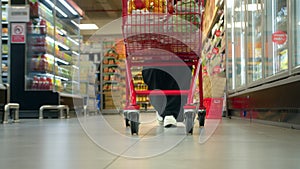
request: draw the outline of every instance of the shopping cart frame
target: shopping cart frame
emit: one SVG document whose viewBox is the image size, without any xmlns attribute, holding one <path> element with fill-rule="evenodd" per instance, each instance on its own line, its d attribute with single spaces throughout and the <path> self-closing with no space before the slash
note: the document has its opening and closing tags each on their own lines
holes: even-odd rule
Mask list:
<svg viewBox="0 0 300 169">
<path fill-rule="evenodd" d="M 128 30 L 128 25 L 132 28 L 144 26 L 141 24 L 136 24 L 128 23 L 129 21 L 128 17 L 141 17 L 140 14 L 129 14 L 128 9 L 128 0 L 122 0 L 123 6 L 123 19 L 122 26 L 126 55 L 125 66 L 126 64 L 126 103 L 123 111 L 126 127 L 131 127 L 131 135 L 137 134 L 138 136 L 140 120 L 139 122 L 140 108 L 137 102 L 137 95 L 187 95 L 187 101 L 184 107 L 184 121 L 186 130 L 186 134 L 193 134 L 194 120 L 197 114 L 200 127 L 203 127 L 205 122 L 206 110 L 203 104 L 202 66 L 201 59 L 202 35 L 200 31 L 197 43 L 191 45 L 197 45 L 197 52 L 194 52 L 187 46 L 179 40 L 170 38 L 172 44 L 183 46 L 185 50 L 179 52 L 169 48 L 170 44 L 166 45 L 162 44 L 155 46 L 151 39 L 156 38 L 161 38 L 163 35 L 156 35 L 155 33 L 146 31 L 142 32 L 134 32 L 136 29 L 129 33 L 134 33 L 129 35 Z M 155 90 L 137 91 L 135 90 L 131 68 L 135 66 L 153 66 L 154 63 L 157 66 L 182 66 L 186 65 L 194 67 L 191 79 L 190 88 L 187 90 L 167 90 L 159 91 Z M 153 62 L 141 61 L 147 54 L 142 54 L 139 56 L 132 54 L 137 51 L 145 49 L 146 48 L 158 48 L 168 50 L 173 53 L 184 61 L 184 64 L 179 62 L 158 62 L 160 61 Z M 202 8 L 204 4 L 204 0 L 199 0 L 198 3 L 200 10 L 195 12 L 202 18 L 198 29 L 202 30 L 202 20 L 203 22 Z M 138 41 L 147 45 L 135 50 L 135 46 L 130 43 Z M 150 17 L 161 18 L 166 14 L 149 13 Z M 199 98 L 199 103 L 194 103 L 194 95 L 196 94 L 196 90 L 198 90 Z M 146 26 L 157 27 L 164 25 L 150 24 Z M 172 26 L 172 22 L 168 24 Z M 152 59 L 156 57 L 153 55 Z M 172 14 L 172 16 L 177 14 Z"/>
</svg>

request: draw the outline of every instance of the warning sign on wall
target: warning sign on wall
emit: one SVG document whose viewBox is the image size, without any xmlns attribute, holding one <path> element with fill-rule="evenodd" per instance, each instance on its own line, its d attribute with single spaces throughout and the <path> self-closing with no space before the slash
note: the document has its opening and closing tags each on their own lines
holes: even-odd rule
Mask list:
<svg viewBox="0 0 300 169">
<path fill-rule="evenodd" d="M 25 43 L 26 39 L 26 23 L 12 23 L 11 26 L 11 43 Z"/>
</svg>

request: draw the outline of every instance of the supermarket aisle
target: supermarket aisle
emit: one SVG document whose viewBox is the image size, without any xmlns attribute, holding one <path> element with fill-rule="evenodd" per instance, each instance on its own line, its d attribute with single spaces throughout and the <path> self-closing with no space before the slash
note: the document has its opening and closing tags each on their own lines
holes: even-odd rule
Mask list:
<svg viewBox="0 0 300 169">
<path fill-rule="evenodd" d="M 183 126 L 166 130 L 156 125 L 154 118 L 154 114 L 146 114 L 141 117 L 143 122 L 139 136 L 130 136 L 129 129 L 123 128 L 123 120 L 121 116 L 117 115 L 107 115 L 101 120 L 98 116 L 94 116 L 78 120 L 75 118 L 67 120 L 53 119 L 45 119 L 41 121 L 35 119 L 27 120 L 22 120 L 20 124 L 16 124 L 0 125 L 0 168 L 19 169 L 65 169 L 136 168 L 190 168 L 213 169 L 217 168 L 224 169 L 239 169 L 251 168 L 260 169 L 270 168 L 274 169 L 291 168 L 299 168 L 300 164 L 299 158 L 300 154 L 300 131 L 257 124 L 251 124 L 242 120 L 228 119 L 223 119 L 212 136 L 205 142 L 202 137 L 208 136 L 208 130 L 213 128 L 213 124 L 217 124 L 216 121 L 210 121 L 204 135 L 197 133 L 199 131 L 197 127 L 193 136 L 185 136 Z M 106 127 L 102 124 L 109 124 L 111 131 L 105 129 L 100 131 L 98 127 Z M 167 144 L 173 144 L 167 151 L 163 151 Z M 148 155 L 151 154 L 149 158 L 143 158 L 143 155 Z M 110 143 L 111 147 L 105 147 Z"/>
</svg>

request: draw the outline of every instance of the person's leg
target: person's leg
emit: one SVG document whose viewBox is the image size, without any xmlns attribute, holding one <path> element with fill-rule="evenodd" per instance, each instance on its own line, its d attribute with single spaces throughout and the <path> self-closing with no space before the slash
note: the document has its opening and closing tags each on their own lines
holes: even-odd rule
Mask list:
<svg viewBox="0 0 300 169">
<path fill-rule="evenodd" d="M 163 80 L 163 75 L 164 73 L 160 70 L 155 68 L 145 67 L 144 68 L 142 72 L 143 79 L 145 84 L 147 84 L 148 88 L 148 90 L 160 90 L 162 85 L 161 82 L 165 80 Z M 164 110 L 165 110 L 167 102 L 167 98 L 165 96 L 149 95 L 150 103 L 158 113 L 159 115 L 163 117 L 162 115 Z"/>
<path fill-rule="evenodd" d="M 191 67 L 182 66 L 179 66 L 175 67 L 168 67 L 168 84 L 164 83 L 165 86 L 164 86 L 166 90 L 187 90 L 190 88 L 191 74 Z M 185 95 L 170 95 L 172 96 L 167 96 L 167 102 L 165 110 L 163 114 L 163 116 L 167 116 L 172 115 L 178 120 L 176 121 L 183 121 L 183 106 L 186 104 L 187 100 L 187 96 Z"/>
<path fill-rule="evenodd" d="M 188 90 L 190 86 L 191 76 L 191 68 L 185 66 L 183 67 L 164 67 L 159 69 L 151 68 L 145 68 L 142 72 L 144 82 L 148 85 L 148 90 L 156 90 L 154 89 L 163 90 Z M 150 102 L 153 106 L 163 118 L 166 116 L 173 116 L 179 120 L 177 121 L 183 121 L 183 107 L 186 103 L 187 97 L 185 96 L 150 96 Z"/>
</svg>

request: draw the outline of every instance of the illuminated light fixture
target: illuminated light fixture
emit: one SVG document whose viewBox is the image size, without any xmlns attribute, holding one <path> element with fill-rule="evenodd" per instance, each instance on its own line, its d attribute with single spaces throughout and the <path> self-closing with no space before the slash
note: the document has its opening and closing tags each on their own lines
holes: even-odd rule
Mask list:
<svg viewBox="0 0 300 169">
<path fill-rule="evenodd" d="M 54 40 L 48 36 L 46 37 L 46 41 L 51 42 L 49 43 L 54 43 Z"/>
<path fill-rule="evenodd" d="M 300 25 L 300 20 L 298 23 L 299 27 Z"/>
<path fill-rule="evenodd" d="M 58 45 L 66 50 L 70 50 L 70 48 L 60 42 L 57 42 L 56 40 L 56 42 Z"/>
<path fill-rule="evenodd" d="M 247 26 L 248 22 L 234 22 L 234 28 L 241 28 L 245 27 L 245 23 Z M 227 26 L 227 28 L 232 28 L 232 24 L 228 23 Z"/>
<path fill-rule="evenodd" d="M 64 32 L 58 29 L 55 30 L 61 35 L 64 35 Z"/>
<path fill-rule="evenodd" d="M 66 65 L 69 65 L 69 62 L 63 60 L 58 58 L 55 58 L 53 55 L 49 54 L 45 54 L 45 56 L 49 58 L 57 61 L 62 63 Z"/>
<path fill-rule="evenodd" d="M 53 6 L 56 10 L 57 11 L 64 17 L 68 17 L 68 15 L 61 10 L 61 9 L 56 6 L 49 0 L 45 0 L 53 9 Z"/>
<path fill-rule="evenodd" d="M 247 4 L 246 8 L 243 8 L 239 7 L 234 10 L 237 11 L 245 11 L 245 9 L 248 11 L 255 11 L 262 10 L 261 4 Z"/>
<path fill-rule="evenodd" d="M 66 50 L 69 50 L 70 48 L 60 42 L 56 41 L 50 37 L 48 35 L 46 38 L 46 42 L 47 41 L 51 43 L 54 43 L 63 48 Z"/>
<path fill-rule="evenodd" d="M 51 10 L 43 4 L 40 5 L 44 7 L 43 8 L 47 10 L 47 12 L 51 13 L 52 15 L 52 10 Z M 49 3 L 50 2 L 51 4 L 50 0 L 49 2 L 46 3 Z"/>
<path fill-rule="evenodd" d="M 71 24 L 72 22 L 75 26 L 79 27 L 79 23 L 78 25 L 74 20 L 71 20 Z"/>
<path fill-rule="evenodd" d="M 71 41 L 76 45 L 79 45 L 79 43 L 73 39 L 69 37 L 66 38 Z"/>
<path fill-rule="evenodd" d="M 72 65 L 73 68 L 78 69 L 79 69 L 79 67 L 74 65 Z"/>
<path fill-rule="evenodd" d="M 73 14 L 74 15 L 78 15 L 78 13 L 73 9 L 75 8 L 73 8 L 64 0 L 58 0 Z"/>
<path fill-rule="evenodd" d="M 58 58 L 55 58 L 55 60 L 66 65 L 69 65 L 69 62 L 63 60 Z"/>
<path fill-rule="evenodd" d="M 80 24 L 79 27 L 81 30 L 96 30 L 100 28 L 95 24 Z"/>
<path fill-rule="evenodd" d="M 79 56 L 79 53 L 78 53 L 74 51 L 72 51 L 72 53 L 78 56 Z"/>
<path fill-rule="evenodd" d="M 95 24 L 79 24 L 77 23 L 73 20 L 71 20 L 71 24 L 72 23 L 79 28 L 81 29 L 79 30 L 96 30 L 100 28 Z"/>
</svg>

